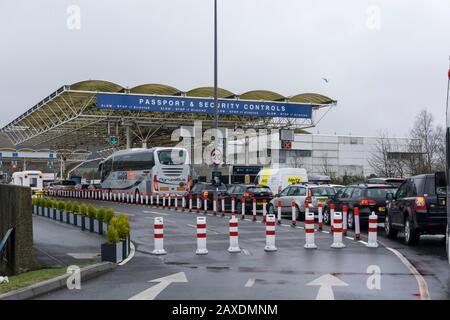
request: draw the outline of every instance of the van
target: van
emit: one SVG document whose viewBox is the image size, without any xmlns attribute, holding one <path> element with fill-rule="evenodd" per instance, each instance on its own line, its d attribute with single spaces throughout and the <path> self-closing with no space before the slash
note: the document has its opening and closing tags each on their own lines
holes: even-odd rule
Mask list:
<svg viewBox="0 0 450 320">
<path fill-rule="evenodd" d="M 294 184 L 300 184 L 308 182 L 308 177 L 306 169 L 302 168 L 280 168 L 276 169 L 261 169 L 256 177 L 256 183 L 262 185 L 269 186 L 272 191 L 277 194 L 281 192 L 285 188 L 289 185 Z"/>
<path fill-rule="evenodd" d="M 12 176 L 12 180 L 13 179 L 11 184 L 16 185 L 30 187 L 32 191 L 33 194 L 39 191 L 43 191 L 43 173 L 40 171 L 27 170 L 29 171 L 18 172 L 14 172 Z"/>
</svg>

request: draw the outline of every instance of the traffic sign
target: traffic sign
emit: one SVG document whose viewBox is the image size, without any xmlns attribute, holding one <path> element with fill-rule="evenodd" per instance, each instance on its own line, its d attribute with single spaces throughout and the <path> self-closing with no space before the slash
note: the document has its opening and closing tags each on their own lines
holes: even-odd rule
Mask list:
<svg viewBox="0 0 450 320">
<path fill-rule="evenodd" d="M 213 163 L 214 164 L 218 165 L 221 164 L 223 159 L 222 154 L 222 149 L 218 148 L 214 148 L 211 152 L 211 159 Z"/>
<path fill-rule="evenodd" d="M 54 165 L 52 161 L 48 161 L 47 164 L 48 168 L 51 169 L 52 169 Z"/>
<path fill-rule="evenodd" d="M 282 149 L 285 149 L 290 150 L 292 147 L 292 142 L 287 140 L 283 140 L 282 143 Z"/>
<path fill-rule="evenodd" d="M 118 136 L 110 136 L 110 144 L 113 145 L 117 145 L 119 144 L 119 140 Z"/>
</svg>

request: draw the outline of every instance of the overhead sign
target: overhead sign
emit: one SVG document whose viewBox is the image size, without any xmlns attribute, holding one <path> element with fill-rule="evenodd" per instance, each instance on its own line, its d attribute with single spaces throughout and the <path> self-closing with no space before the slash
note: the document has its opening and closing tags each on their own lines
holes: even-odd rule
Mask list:
<svg viewBox="0 0 450 320">
<path fill-rule="evenodd" d="M 257 175 L 263 167 L 261 166 L 233 166 L 233 174 L 238 175 Z"/>
<path fill-rule="evenodd" d="M 180 97 L 149 95 L 145 96 L 139 95 L 115 94 L 97 93 L 97 108 L 102 109 L 139 111 L 168 112 L 190 113 L 209 114 L 215 114 L 215 109 L 213 98 L 202 98 Z M 310 119 L 312 116 L 312 105 L 308 104 L 262 101 L 236 100 L 218 99 L 219 114 L 224 115 L 233 115 L 263 117 L 274 117 L 303 118 Z"/>
</svg>

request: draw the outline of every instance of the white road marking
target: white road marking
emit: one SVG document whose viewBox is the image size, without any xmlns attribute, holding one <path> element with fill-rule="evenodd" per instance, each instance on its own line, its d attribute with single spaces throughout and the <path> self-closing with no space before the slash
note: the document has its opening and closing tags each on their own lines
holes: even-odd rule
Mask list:
<svg viewBox="0 0 450 320">
<path fill-rule="evenodd" d="M 304 227 L 302 226 L 297 226 L 294 228 L 299 229 L 304 229 Z"/>
<path fill-rule="evenodd" d="M 326 274 L 308 283 L 307 286 L 320 286 L 319 290 L 316 297 L 316 300 L 334 300 L 334 293 L 332 287 L 335 286 L 347 286 L 349 285 L 338 278 L 330 274 Z"/>
<path fill-rule="evenodd" d="M 346 238 L 350 240 L 354 240 L 354 238 L 349 236 L 346 236 Z"/>
<path fill-rule="evenodd" d="M 157 282 L 159 283 L 143 291 L 136 295 L 128 299 L 131 300 L 153 300 L 166 288 L 173 282 L 183 283 L 187 283 L 188 281 L 184 272 L 174 274 L 161 278 L 148 281 L 151 282 Z"/>
<path fill-rule="evenodd" d="M 252 287 L 254 284 L 256 279 L 254 278 L 249 278 L 249 279 L 245 285 L 245 287 Z"/>
<path fill-rule="evenodd" d="M 328 234 L 331 232 L 324 230 L 323 230 L 321 232 Z"/>
<path fill-rule="evenodd" d="M 242 253 L 247 256 L 250 256 L 251 254 L 251 252 L 250 251 L 246 249 L 242 249 Z"/>
<path fill-rule="evenodd" d="M 395 254 L 402 262 L 412 273 L 415 277 L 419 287 L 420 296 L 421 300 L 431 300 L 431 298 L 426 281 L 425 280 L 418 270 L 411 264 L 407 258 L 403 256 L 400 252 L 392 248 L 388 247 L 383 244 L 382 244 L 385 248 Z"/>
<path fill-rule="evenodd" d="M 362 240 L 357 241 L 365 245 L 367 245 L 367 242 L 366 242 Z"/>
<path fill-rule="evenodd" d="M 157 214 L 165 216 L 169 216 L 171 214 L 161 212 L 151 211 L 143 211 L 144 213 L 148 213 Z"/>
<path fill-rule="evenodd" d="M 130 260 L 134 258 L 135 252 L 135 247 L 132 241 L 130 244 L 130 253 L 128 257 L 117 265 L 121 265 L 120 266 L 124 265 L 130 261 Z"/>
<path fill-rule="evenodd" d="M 100 255 L 98 254 L 100 253 L 68 253 L 66 254 L 76 259 L 92 259 Z"/>
</svg>

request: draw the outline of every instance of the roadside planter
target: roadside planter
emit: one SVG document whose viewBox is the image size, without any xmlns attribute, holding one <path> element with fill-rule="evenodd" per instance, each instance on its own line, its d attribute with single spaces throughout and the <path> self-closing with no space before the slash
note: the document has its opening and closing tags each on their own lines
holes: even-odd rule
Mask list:
<svg viewBox="0 0 450 320">
<path fill-rule="evenodd" d="M 100 226 L 101 224 L 99 220 L 95 219 L 93 219 L 94 229 L 93 227 L 93 232 L 98 233 L 100 233 Z"/>
<path fill-rule="evenodd" d="M 32 212 L 33 214 L 37 214 L 37 206 L 36 205 L 32 205 Z"/>
<path fill-rule="evenodd" d="M 114 263 L 118 263 L 122 261 L 123 259 L 123 246 L 122 242 L 119 242 L 115 243 L 103 243 L 101 246 L 101 257 L 102 261 L 109 261 Z"/>
<path fill-rule="evenodd" d="M 42 216 L 43 214 L 43 208 L 44 207 L 40 206 L 38 208 L 38 215 Z"/>
<path fill-rule="evenodd" d="M 82 215 L 77 215 L 77 226 L 83 228 L 84 222 L 83 224 L 84 218 L 84 216 Z"/>
<path fill-rule="evenodd" d="M 56 209 L 55 212 L 55 220 L 61 221 L 61 211 L 58 209 Z"/>
<path fill-rule="evenodd" d="M 108 224 L 104 221 L 102 221 L 102 234 L 105 235 L 107 231 L 108 227 Z"/>
<path fill-rule="evenodd" d="M 123 260 L 127 258 L 130 252 L 130 237 L 128 236 L 125 240 L 121 240 L 122 246 L 122 258 Z"/>
<path fill-rule="evenodd" d="M 69 212 L 68 215 L 68 223 L 74 225 L 75 223 L 75 214 L 71 212 Z"/>
<path fill-rule="evenodd" d="M 51 210 L 52 214 L 52 219 L 56 220 L 57 218 L 56 214 L 57 210 L 56 208 L 52 208 Z"/>
<path fill-rule="evenodd" d="M 68 223 L 68 212 L 64 210 L 63 212 L 62 210 L 62 222 Z"/>
<path fill-rule="evenodd" d="M 44 207 L 44 215 L 45 217 L 49 217 L 49 208 L 48 207 Z"/>
</svg>

